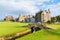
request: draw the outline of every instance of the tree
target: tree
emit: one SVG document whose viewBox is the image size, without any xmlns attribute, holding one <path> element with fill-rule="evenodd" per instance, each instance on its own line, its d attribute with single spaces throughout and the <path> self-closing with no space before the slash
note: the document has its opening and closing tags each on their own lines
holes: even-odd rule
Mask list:
<svg viewBox="0 0 60 40">
<path fill-rule="evenodd" d="M 6 21 L 6 18 L 4 18 L 4 21 Z"/>
<path fill-rule="evenodd" d="M 58 16 L 56 16 L 57 21 L 59 21 L 60 19 L 60 15 Z"/>
<path fill-rule="evenodd" d="M 52 17 L 51 20 L 52 23 L 56 22 L 57 18 L 56 20 L 56 17 Z"/>
</svg>

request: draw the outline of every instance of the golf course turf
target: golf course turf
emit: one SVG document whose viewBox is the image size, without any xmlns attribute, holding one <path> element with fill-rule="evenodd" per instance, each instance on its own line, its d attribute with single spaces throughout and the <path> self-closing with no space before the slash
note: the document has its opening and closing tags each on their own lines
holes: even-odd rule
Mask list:
<svg viewBox="0 0 60 40">
<path fill-rule="evenodd" d="M 25 30 L 29 30 L 28 29 L 27 27 L 23 27 L 25 26 L 29 23 L 25 23 L 13 22 L 0 22 L 0 36 L 3 36 L 15 33 L 20 32 Z"/>
<path fill-rule="evenodd" d="M 59 29 L 60 25 L 60 24 L 48 24 L 46 25 L 52 28 L 57 28 L 53 30 L 47 30 L 43 29 L 39 31 L 32 33 L 23 37 L 16 39 L 17 40 L 60 40 L 60 27 Z"/>
<path fill-rule="evenodd" d="M 34 33 L 31 33 L 32 34 L 26 35 L 27 36 L 22 37 L 15 40 L 60 40 L 60 34 L 59 33 L 55 33 L 55 32 L 50 32 L 53 31 L 53 30 L 48 31 L 43 29 Z M 55 30 L 54 30 L 55 31 Z M 59 32 L 60 32 L 60 31 Z M 59 34 L 59 35 L 58 34 Z"/>
<path fill-rule="evenodd" d="M 29 34 L 15 40 L 60 40 L 60 24 L 48 24 L 46 25 L 52 28 L 57 28 L 54 30 L 47 30 L 43 29 L 36 32 L 34 32 L 30 34 Z M 6 35 L 15 33 L 23 31 L 30 29 L 24 26 L 28 25 L 28 23 L 24 23 L 16 22 L 0 22 L 0 36 L 5 36 Z"/>
</svg>

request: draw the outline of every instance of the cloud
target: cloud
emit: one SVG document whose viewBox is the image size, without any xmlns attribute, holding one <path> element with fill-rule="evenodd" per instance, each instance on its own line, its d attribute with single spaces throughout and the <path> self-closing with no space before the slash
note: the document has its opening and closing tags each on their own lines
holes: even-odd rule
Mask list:
<svg viewBox="0 0 60 40">
<path fill-rule="evenodd" d="M 47 7 L 45 8 L 50 9 L 51 13 L 51 16 L 55 16 L 60 15 L 60 3 L 55 4 L 47 5 Z"/>
<path fill-rule="evenodd" d="M 17 14 L 17 16 L 21 13 L 30 14 L 34 14 L 39 10 L 41 10 L 38 8 L 42 8 L 35 5 L 40 5 L 38 6 L 43 5 L 44 2 L 48 2 L 52 0 L 0 0 L 0 14 L 2 14 L 2 16 L 11 15 L 15 16 L 14 15 L 16 16 Z M 19 12 L 19 10 L 20 10 L 20 11 Z"/>
<path fill-rule="evenodd" d="M 44 2 L 48 1 L 50 0 L 41 0 L 43 1 L 39 0 L 32 0 L 34 1 L 30 0 L 24 0 L 26 1 L 22 0 L 18 1 L 20 0 L 15 1 L 17 0 L 8 0 L 10 1 L 6 0 L 0 0 L 0 5 L 4 6 L 6 9 L 6 7 L 10 9 L 7 10 L 17 10 L 24 9 L 28 11 L 28 10 L 32 11 L 37 9 L 38 8 L 34 5 L 40 5 Z"/>
</svg>

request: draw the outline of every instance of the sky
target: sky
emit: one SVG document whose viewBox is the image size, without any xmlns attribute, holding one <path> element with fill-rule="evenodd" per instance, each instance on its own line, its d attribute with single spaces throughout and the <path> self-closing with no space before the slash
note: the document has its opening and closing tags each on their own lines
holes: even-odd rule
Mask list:
<svg viewBox="0 0 60 40">
<path fill-rule="evenodd" d="M 60 0 L 0 0 L 0 20 L 4 19 L 6 15 L 7 16 L 10 15 L 16 18 L 20 15 L 18 14 L 22 14 L 29 15 L 29 14 L 34 15 L 40 10 L 45 10 L 50 9 L 51 13 L 51 16 L 55 16 L 60 15 Z"/>
</svg>

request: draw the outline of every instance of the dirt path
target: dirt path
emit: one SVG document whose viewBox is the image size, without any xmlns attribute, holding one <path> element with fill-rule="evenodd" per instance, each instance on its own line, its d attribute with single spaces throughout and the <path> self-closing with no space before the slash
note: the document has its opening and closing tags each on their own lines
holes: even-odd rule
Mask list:
<svg viewBox="0 0 60 40">
<path fill-rule="evenodd" d="M 23 36 L 31 33 L 31 30 L 25 30 L 27 31 L 20 32 L 13 34 L 11 34 L 6 36 L 0 37 L 0 40 L 15 40 L 15 39 Z"/>
</svg>

